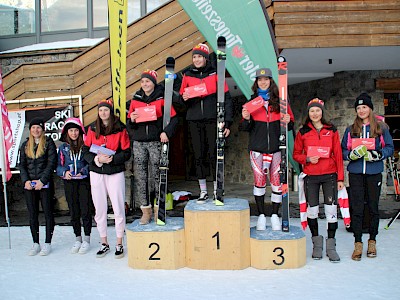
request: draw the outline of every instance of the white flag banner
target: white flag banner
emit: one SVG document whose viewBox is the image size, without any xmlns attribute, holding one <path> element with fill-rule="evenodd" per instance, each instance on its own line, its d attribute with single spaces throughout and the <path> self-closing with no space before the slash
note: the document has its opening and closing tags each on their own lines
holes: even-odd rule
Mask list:
<svg viewBox="0 0 400 300">
<path fill-rule="evenodd" d="M 21 144 L 21 140 L 23 135 L 25 122 L 25 113 L 24 109 L 19 111 L 9 111 L 9 118 L 10 120 L 13 137 L 14 142 L 8 152 L 10 161 L 10 166 L 11 168 L 15 168 L 17 163 L 17 158 L 19 149 L 18 148 Z"/>
</svg>

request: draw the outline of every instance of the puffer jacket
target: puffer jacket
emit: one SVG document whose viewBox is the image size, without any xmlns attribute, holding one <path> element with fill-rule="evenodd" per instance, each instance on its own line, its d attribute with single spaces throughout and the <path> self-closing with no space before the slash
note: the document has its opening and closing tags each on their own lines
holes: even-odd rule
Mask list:
<svg viewBox="0 0 400 300">
<path fill-rule="evenodd" d="M 20 152 L 20 161 L 18 167 L 20 171 L 21 180 L 24 185 L 26 181 L 39 180 L 45 185 L 48 184 L 57 165 L 57 153 L 56 146 L 54 142 L 50 137 L 46 137 L 45 152 L 41 157 L 35 158 L 30 158 L 26 155 L 25 151 L 28 140 L 27 140 L 21 145 Z M 36 152 L 37 147 L 36 145 L 35 150 Z"/>
<path fill-rule="evenodd" d="M 382 130 L 382 135 L 375 138 L 375 150 L 380 152 L 382 156 L 380 160 L 376 161 L 366 161 L 362 158 L 355 160 L 350 160 L 347 169 L 349 173 L 358 174 L 370 174 L 370 175 L 382 173 L 384 169 L 383 161 L 387 158 L 392 156 L 394 151 L 394 146 L 392 138 L 387 127 L 385 125 Z M 347 127 L 342 139 L 341 148 L 342 146 L 343 159 L 349 160 L 349 155 L 351 151 L 352 143 L 353 138 L 369 138 L 370 127 L 369 123 L 364 125 L 361 136 L 357 137 L 351 135 L 351 126 Z"/>
<path fill-rule="evenodd" d="M 186 101 L 182 100 L 187 109 L 186 116 L 186 120 L 193 121 L 216 120 L 217 116 L 217 80 L 218 82 L 216 71 L 208 62 L 205 67 L 197 69 L 192 65 L 184 74 L 180 90 L 180 94 L 182 95 L 187 87 L 194 86 L 203 83 L 206 85 L 207 91 L 208 94 L 204 96 L 191 98 Z M 225 100 L 224 104 L 225 112 L 225 127 L 228 128 L 231 126 L 233 119 L 233 109 L 232 100 L 225 81 Z"/>
<path fill-rule="evenodd" d="M 69 144 L 68 143 L 64 143 L 59 146 L 58 151 L 58 162 L 56 171 L 57 175 L 63 177 L 66 171 L 71 171 L 72 169 L 74 175 L 79 174 L 88 176 L 88 164 L 83 158 L 83 152 L 81 151 L 74 155 Z"/>
<path fill-rule="evenodd" d="M 152 95 L 146 96 L 142 89 L 136 92 L 131 102 L 127 119 L 127 127 L 131 140 L 144 142 L 155 141 L 160 141 L 160 133 L 165 132 L 169 139 L 171 138 L 178 123 L 175 110 L 173 106 L 171 106 L 171 116 L 170 123 L 163 129 L 164 93 L 163 87 L 157 84 Z M 136 108 L 148 106 L 153 104 L 156 108 L 157 120 L 137 123 L 130 120 L 130 115 Z"/>
<path fill-rule="evenodd" d="M 242 120 L 240 126 L 241 130 L 249 132 L 249 141 L 248 150 L 263 153 L 274 153 L 279 151 L 280 121 L 280 112 L 272 111 L 272 107 L 268 105 L 268 112 L 265 106 L 255 111 L 251 114 L 250 120 Z M 290 121 L 288 125 L 288 130 L 293 129 L 294 116 L 290 107 L 288 104 L 287 108 L 287 112 L 290 116 Z M 258 93 L 252 95 L 251 99 L 258 97 Z"/>
<path fill-rule="evenodd" d="M 309 123 L 300 129 L 296 136 L 293 153 L 293 158 L 298 162 L 304 166 L 303 170 L 306 175 L 320 175 L 337 173 L 337 181 L 344 181 L 344 168 L 339 134 L 335 126 L 331 125 L 323 125 L 323 128 L 318 132 L 312 124 Z M 307 161 L 308 154 L 307 153 L 309 146 L 321 146 L 330 148 L 330 153 L 329 158 L 320 158 L 317 164 L 313 164 Z"/>
<path fill-rule="evenodd" d="M 108 135 L 100 135 L 99 138 L 96 138 L 95 125 L 90 126 L 88 130 L 84 145 L 82 150 L 84 155 L 84 159 L 88 162 L 89 166 L 89 170 L 99 174 L 103 174 L 110 175 L 119 173 L 125 171 L 125 162 L 129 160 L 131 155 L 130 141 L 125 125 L 118 119 L 118 126 L 116 126 L 117 130 Z M 113 160 L 108 164 L 104 164 L 100 167 L 97 166 L 94 160 L 97 154 L 90 152 L 90 146 L 93 144 L 105 147 L 112 150 L 116 152 L 113 156 Z"/>
</svg>

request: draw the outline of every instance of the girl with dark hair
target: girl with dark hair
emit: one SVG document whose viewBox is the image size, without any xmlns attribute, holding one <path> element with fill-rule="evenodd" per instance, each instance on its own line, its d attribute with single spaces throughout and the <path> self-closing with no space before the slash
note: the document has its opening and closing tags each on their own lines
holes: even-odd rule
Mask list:
<svg viewBox="0 0 400 300">
<path fill-rule="evenodd" d="M 211 64 L 209 60 L 209 47 L 205 44 L 198 44 L 192 50 L 192 65 L 184 73 L 180 90 L 183 102 L 187 109 L 186 114 L 194 154 L 196 173 L 200 189 L 200 195 L 197 202 L 201 204 L 207 202 L 208 196 L 206 178 L 211 164 L 211 173 L 213 180 L 214 199 L 216 199 L 216 151 L 217 129 L 217 74 L 216 70 Z M 230 133 L 230 126 L 233 120 L 233 109 L 231 97 L 226 82 L 224 87 L 225 97 L 224 105 L 225 111 L 224 137 L 228 137 Z M 200 94 L 194 94 L 195 89 L 204 91 Z"/>
<path fill-rule="evenodd" d="M 241 123 L 241 129 L 249 132 L 249 144 L 248 149 L 250 153 L 250 160 L 254 178 L 254 187 L 253 191 L 259 215 L 256 228 L 258 230 L 266 230 L 266 223 L 264 200 L 266 191 L 267 175 L 268 173 L 272 191 L 271 197 L 272 205 L 272 211 L 271 220 L 272 230 L 281 230 L 281 224 L 278 215 L 279 208 L 282 201 L 282 194 L 279 171 L 281 159 L 281 153 L 279 147 L 280 123 L 281 116 L 280 113 L 278 88 L 272 77 L 272 73 L 270 69 L 266 68 L 256 70 L 256 78 L 252 88 L 254 93 L 250 99 L 260 97 L 264 100 L 262 107 L 250 113 L 244 105 L 242 112 L 243 121 Z M 293 127 L 294 117 L 290 106 L 288 106 L 287 114 L 283 116 L 284 121 L 288 123 L 289 127 Z"/>
<path fill-rule="evenodd" d="M 383 121 L 378 120 L 377 116 L 373 112 L 373 104 L 370 96 L 366 93 L 361 93 L 356 99 L 354 107 L 357 115 L 352 125 L 347 128 L 344 134 L 341 145 L 344 159 L 349 160 L 347 168 L 349 173 L 350 201 L 350 205 L 352 210 L 351 223 L 355 239 L 354 250 L 352 255 L 352 259 L 357 261 L 361 260 L 363 248 L 362 235 L 365 202 L 368 206 L 370 214 L 369 236 L 367 252 L 367 257 L 377 257 L 376 242 L 376 237 L 378 233 L 379 221 L 379 200 L 381 191 L 382 179 L 382 173 L 384 169 L 383 160 L 393 155 L 394 147 L 392 138 L 389 132 L 388 127 Z"/>
<path fill-rule="evenodd" d="M 112 101 L 108 100 L 101 100 L 98 105 L 98 116 L 94 126 L 89 127 L 83 148 L 84 158 L 89 163 L 91 191 L 96 213 L 95 217 L 102 244 L 100 249 L 97 253 L 97 257 L 104 257 L 110 250 L 107 237 L 107 223 L 108 197 L 111 201 L 115 218 L 115 227 L 117 239 L 116 245 L 115 258 L 121 258 L 124 256 L 123 243 L 123 239 L 125 228 L 125 162 L 128 161 L 131 155 L 130 143 L 127 131 L 124 124 L 114 114 Z"/>
<path fill-rule="evenodd" d="M 302 127 L 296 135 L 293 154 L 293 158 L 298 162 L 303 165 L 304 179 L 304 190 L 307 206 L 307 222 L 311 232 L 312 236 L 313 247 L 312 258 L 317 260 L 322 259 L 323 245 L 323 236 L 319 235 L 318 226 L 319 202 L 319 192 L 322 185 L 324 200 L 324 207 L 327 223 L 326 253 L 331 262 L 339 262 L 340 258 L 336 251 L 336 243 L 335 234 L 338 227 L 337 214 L 338 194 L 338 190 L 343 189 L 344 171 L 339 134 L 335 126 L 333 125 L 324 118 L 324 102 L 317 98 L 308 102 L 308 113 L 305 121 Z"/>
<path fill-rule="evenodd" d="M 92 225 L 91 204 L 91 198 L 90 185 L 88 175 L 88 163 L 84 160 L 82 150 L 84 143 L 84 136 L 85 132 L 82 123 L 78 118 L 70 118 L 65 121 L 60 140 L 64 143 L 58 147 L 58 163 L 56 171 L 58 176 L 63 179 L 65 195 L 68 205 L 70 213 L 72 226 L 76 237 L 76 241 L 71 249 L 71 253 L 77 253 L 84 254 L 88 252 L 90 248 L 90 237 Z M 82 241 L 81 226 L 81 217 L 84 229 L 84 238 Z"/>
<path fill-rule="evenodd" d="M 57 164 L 57 155 L 55 143 L 51 138 L 45 136 L 45 132 L 44 121 L 39 118 L 35 118 L 30 122 L 29 129 L 29 138 L 21 145 L 20 152 L 20 161 L 19 165 L 21 180 L 24 186 L 24 194 L 29 213 L 31 234 L 33 239 L 33 245 L 28 254 L 28 255 L 33 256 L 39 253 L 43 256 L 50 254 L 51 250 L 51 242 L 55 225 L 53 211 L 52 194 L 50 186 L 53 184 L 52 176 Z M 44 246 L 40 249 L 39 240 L 39 201 L 40 201 L 44 212 L 46 224 L 46 236 Z"/>
<path fill-rule="evenodd" d="M 171 119 L 169 124 L 163 130 L 164 98 L 164 90 L 162 86 L 157 83 L 157 73 L 153 70 L 145 70 L 141 75 L 141 89 L 135 93 L 131 102 L 128 114 L 128 121 L 127 126 L 133 140 L 133 151 L 135 175 L 138 194 L 138 200 L 142 212 L 142 216 L 139 222 L 140 225 L 148 224 L 151 220 L 152 214 L 152 206 L 150 202 L 150 180 L 149 176 L 150 172 L 154 179 L 155 195 L 159 195 L 159 169 L 161 154 L 161 143 L 167 143 L 172 136 L 178 122 L 174 108 L 171 106 Z M 141 115 L 140 110 L 146 108 L 154 112 L 155 116 L 155 120 L 141 120 Z M 157 207 L 155 207 L 155 222 L 157 217 Z"/>
</svg>

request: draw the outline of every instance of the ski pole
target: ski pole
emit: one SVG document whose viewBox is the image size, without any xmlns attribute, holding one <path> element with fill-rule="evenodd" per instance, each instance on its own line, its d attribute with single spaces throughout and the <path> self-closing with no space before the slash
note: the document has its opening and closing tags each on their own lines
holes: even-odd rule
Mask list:
<svg viewBox="0 0 400 300">
<path fill-rule="evenodd" d="M 387 230 L 387 228 L 388 230 L 390 226 L 400 215 L 400 210 L 399 210 L 396 215 L 391 218 L 388 223 L 388 224 L 383 228 Z"/>
</svg>

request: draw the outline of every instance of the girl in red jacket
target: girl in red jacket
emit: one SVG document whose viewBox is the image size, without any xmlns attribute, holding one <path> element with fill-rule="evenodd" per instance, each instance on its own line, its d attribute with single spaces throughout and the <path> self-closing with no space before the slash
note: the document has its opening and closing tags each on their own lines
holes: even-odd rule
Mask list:
<svg viewBox="0 0 400 300">
<path fill-rule="evenodd" d="M 312 235 L 313 247 L 312 259 L 322 259 L 323 243 L 323 238 L 318 232 L 319 192 L 321 185 L 324 195 L 324 207 L 328 225 L 328 236 L 326 242 L 326 252 L 331 262 L 339 262 L 340 258 L 336 251 L 336 246 L 335 233 L 338 227 L 337 218 L 337 213 L 338 189 L 343 189 L 344 172 L 342 155 L 339 134 L 335 126 L 324 119 L 324 102 L 316 97 L 308 103 L 308 115 L 302 127 L 296 136 L 294 148 L 293 157 L 296 161 L 303 165 L 303 172 L 307 175 L 304 179 L 304 188 L 307 205 L 307 221 Z"/>
</svg>

